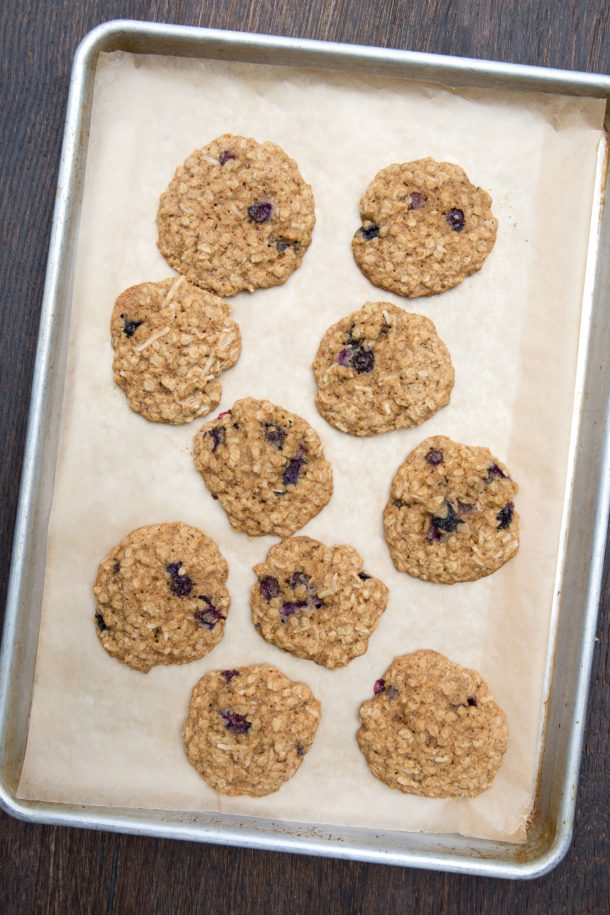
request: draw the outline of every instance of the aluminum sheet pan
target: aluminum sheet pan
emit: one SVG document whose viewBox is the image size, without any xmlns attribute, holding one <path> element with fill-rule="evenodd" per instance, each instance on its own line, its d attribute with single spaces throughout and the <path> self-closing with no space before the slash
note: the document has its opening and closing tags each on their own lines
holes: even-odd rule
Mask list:
<svg viewBox="0 0 610 915">
<path fill-rule="evenodd" d="M 63 386 L 75 239 L 77 234 L 96 59 L 100 52 L 117 50 L 339 69 L 420 79 L 456 86 L 477 86 L 553 92 L 609 98 L 610 78 L 414 53 L 145 23 L 111 22 L 94 29 L 80 45 L 74 61 L 47 273 L 0 663 L 0 802 L 9 813 L 26 820 L 322 855 L 493 876 L 524 878 L 543 874 L 560 861 L 570 842 L 602 569 L 610 492 L 607 353 L 610 348 L 608 286 L 610 222 L 603 206 L 607 179 L 606 163 L 600 158 L 598 192 L 590 234 L 574 414 L 569 481 L 559 564 L 557 613 L 547 666 L 547 720 L 534 817 L 526 845 L 519 846 L 461 837 L 304 824 L 216 814 L 193 814 L 24 802 L 15 798 L 25 746 L 31 700 L 45 559 L 46 531 L 51 500 Z"/>
</svg>

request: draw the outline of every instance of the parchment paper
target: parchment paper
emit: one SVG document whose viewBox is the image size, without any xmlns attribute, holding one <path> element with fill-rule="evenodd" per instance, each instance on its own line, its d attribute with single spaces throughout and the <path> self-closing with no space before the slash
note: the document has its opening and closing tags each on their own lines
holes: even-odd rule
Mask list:
<svg viewBox="0 0 610 915">
<path fill-rule="evenodd" d="M 603 106 L 602 101 L 476 90 L 458 91 L 400 80 L 262 66 L 116 54 L 102 56 L 98 65 L 78 250 L 60 448 L 48 544 L 48 561 L 30 730 L 19 795 L 27 799 L 165 809 L 222 811 L 311 822 L 447 832 L 521 842 L 532 803 L 542 705 L 543 676 L 566 475 L 586 246 Z M 244 395 L 270 399 L 307 418 L 320 433 L 334 469 L 335 493 L 328 507 L 302 531 L 329 544 L 352 543 L 391 590 L 389 606 L 364 656 L 334 673 L 284 653 L 260 639 L 250 621 L 248 599 L 253 564 L 263 559 L 274 538 L 249 539 L 232 531 L 219 504 L 212 500 L 191 461 L 191 441 L 200 421 L 180 428 L 151 424 L 132 412 L 112 380 L 109 317 L 116 295 L 131 284 L 172 274 L 155 247 L 157 201 L 176 168 L 192 150 L 226 131 L 275 141 L 294 157 L 315 192 L 317 221 L 310 252 L 286 285 L 233 299 L 234 313 L 242 328 L 243 352 L 237 366 L 223 377 L 222 410 Z M 492 789 L 471 800 L 422 800 L 392 791 L 372 777 L 355 741 L 359 705 L 395 656 L 426 646 L 481 671 L 507 716 L 511 743 Z M 188 665 L 153 669 L 146 677 L 122 665 L 102 651 L 94 631 L 92 586 L 98 563 L 116 542 L 138 525 L 178 519 L 201 527 L 217 541 L 229 564 L 232 604 L 224 639 L 206 659 Z M 488 579 L 452 586 L 423 583 L 395 571 L 383 538 L 381 518 L 393 474 L 406 453 L 428 436 L 441 433 L 468 444 L 485 445 L 506 462 L 520 485 L 521 547 L 518 557 Z M 352 259 L 350 239 L 359 224 L 358 201 L 371 177 L 384 165 L 425 156 L 460 163 L 474 182 L 491 191 L 499 224 L 497 243 L 481 272 L 450 292 L 427 299 L 407 300 L 374 288 L 361 274 Z M 419 428 L 359 440 L 334 430 L 316 413 L 311 363 L 328 325 L 365 302 L 385 299 L 432 318 L 455 363 L 456 383 L 450 406 Z M 276 794 L 260 799 L 221 797 L 208 788 L 186 761 L 180 736 L 192 686 L 205 671 L 258 662 L 274 663 L 289 676 L 306 681 L 323 703 L 323 717 L 316 741 L 297 776 Z"/>
</svg>

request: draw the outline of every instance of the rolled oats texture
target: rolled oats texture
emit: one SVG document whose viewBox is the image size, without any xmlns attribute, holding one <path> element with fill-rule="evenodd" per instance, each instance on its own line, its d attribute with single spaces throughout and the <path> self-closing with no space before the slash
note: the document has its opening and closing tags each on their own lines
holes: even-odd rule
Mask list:
<svg viewBox="0 0 610 915">
<path fill-rule="evenodd" d="M 330 669 L 342 667 L 366 652 L 369 640 L 387 606 L 388 590 L 384 583 L 365 570 L 363 559 L 353 547 L 345 545 L 330 547 L 309 537 L 293 537 L 271 548 L 264 562 L 254 567 L 257 579 L 251 590 L 250 601 L 254 626 L 267 641 L 298 657 L 311 660 Z"/>
<path fill-rule="evenodd" d="M 222 638 L 231 598 L 226 586 L 228 567 L 215 542 L 200 530 L 179 522 L 150 525 L 134 530 L 123 539 L 100 564 L 94 586 L 96 605 L 94 622 L 99 640 L 109 654 L 135 670 L 146 673 L 155 665 L 184 664 L 206 656 Z"/>
<path fill-rule="evenodd" d="M 514 498 L 519 488 L 507 469 L 487 448 L 463 445 L 443 436 L 435 436 L 425 440 L 408 455 L 395 474 L 383 518 L 385 535 L 395 565 L 398 570 L 427 581 L 449 584 L 475 580 L 493 573 L 517 553 L 519 546 L 519 516 L 514 507 Z"/>
<path fill-rule="evenodd" d="M 490 787 L 507 749 L 508 733 L 504 714 L 491 696 L 486 682 L 477 671 L 465 668 L 434 651 L 421 650 L 396 658 L 376 684 L 374 697 L 362 703 L 360 710 L 361 726 L 357 734 L 358 742 L 372 774 L 390 787 L 404 793 L 433 798 L 474 797 Z"/>
<path fill-rule="evenodd" d="M 433 322 L 426 317 L 409 313 L 389 302 L 368 303 L 331 326 L 322 338 L 313 366 L 317 389 L 316 404 L 321 415 L 333 426 L 352 435 L 367 436 L 420 425 L 449 403 L 454 381 L 454 371 L 449 352 L 437 333 Z"/>
<path fill-rule="evenodd" d="M 215 790 L 226 795 L 247 795 L 258 797 L 273 793 L 296 774 L 313 743 L 321 715 L 320 703 L 305 683 L 293 681 L 268 663 L 206 673 L 193 688 L 188 715 L 183 731 L 186 756 L 202 778 Z"/>
<path fill-rule="evenodd" d="M 495 243 L 498 222 L 491 212 L 491 197 L 486 191 L 473 185 L 462 168 L 455 164 L 425 158 L 411 162 L 390 165 L 378 172 L 367 188 L 360 202 L 361 227 L 353 237 L 352 248 L 356 263 L 374 285 L 408 297 L 426 296 L 440 293 L 455 286 L 480 269 Z"/>
<path fill-rule="evenodd" d="M 302 178 L 296 162 L 274 143 L 230 134 L 225 134 L 193 152 L 177 170 L 167 189 L 161 196 L 157 217 L 158 247 L 170 265 L 194 284 L 222 295 L 231 296 L 243 290 L 251 291 L 282 284 L 299 265 L 310 243 L 315 220 L 312 188 Z"/>
<path fill-rule="evenodd" d="M 132 409 L 151 421 L 181 424 L 207 414 L 219 404 L 222 393 L 219 375 L 235 364 L 240 355 L 241 339 L 239 325 L 230 318 L 230 305 L 218 296 L 195 287 L 180 276 L 157 282 L 147 282 L 128 288 L 116 300 L 111 319 L 111 340 L 114 351 L 113 369 L 115 382 L 124 392 Z"/>
</svg>

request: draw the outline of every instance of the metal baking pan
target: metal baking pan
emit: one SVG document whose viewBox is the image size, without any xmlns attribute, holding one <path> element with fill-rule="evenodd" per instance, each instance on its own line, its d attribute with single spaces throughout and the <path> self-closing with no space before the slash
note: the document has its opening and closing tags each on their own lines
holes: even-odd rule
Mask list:
<svg viewBox="0 0 610 915">
<path fill-rule="evenodd" d="M 585 287 L 583 331 L 579 353 L 570 460 L 557 580 L 557 614 L 546 667 L 546 728 L 533 816 L 526 844 L 518 845 L 456 836 L 305 824 L 231 815 L 80 806 L 20 801 L 16 795 L 27 736 L 37 646 L 49 516 L 57 451 L 75 250 L 81 201 L 96 61 L 99 52 L 122 51 L 304 66 L 397 76 L 462 87 L 480 86 L 610 98 L 609 77 L 399 51 L 131 21 L 113 21 L 95 28 L 79 45 L 73 67 L 47 271 L 0 660 L 0 804 L 10 814 L 27 821 L 92 828 L 509 878 L 532 878 L 546 873 L 564 857 L 571 839 L 610 499 L 610 446 L 608 353 L 610 349 L 610 215 L 604 206 L 608 177 L 602 161 L 589 241 Z"/>
</svg>

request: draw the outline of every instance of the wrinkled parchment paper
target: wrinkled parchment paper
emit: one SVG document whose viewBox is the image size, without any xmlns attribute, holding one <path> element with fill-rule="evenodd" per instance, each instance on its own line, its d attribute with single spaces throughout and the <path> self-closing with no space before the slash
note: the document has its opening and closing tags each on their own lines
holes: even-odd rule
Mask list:
<svg viewBox="0 0 610 915">
<path fill-rule="evenodd" d="M 543 694 L 543 678 L 565 485 L 586 248 L 603 107 L 602 101 L 506 92 L 458 91 L 396 79 L 116 53 L 101 56 L 97 72 L 73 302 L 68 363 L 33 706 L 19 797 L 49 801 L 162 809 L 222 811 L 300 821 L 454 833 L 522 841 L 533 797 Z M 365 655 L 334 673 L 280 651 L 259 638 L 250 621 L 248 598 L 253 564 L 263 559 L 274 538 L 249 539 L 232 531 L 219 503 L 213 501 L 191 462 L 191 441 L 200 421 L 180 428 L 151 424 L 132 412 L 112 380 L 109 318 L 115 297 L 128 285 L 172 275 L 155 246 L 157 199 L 188 153 L 225 131 L 273 140 L 294 157 L 315 192 L 317 225 L 302 267 L 282 286 L 233 299 L 234 315 L 242 327 L 243 351 L 237 366 L 223 377 L 222 410 L 244 395 L 270 399 L 307 418 L 320 433 L 334 469 L 335 492 L 329 506 L 302 531 L 329 544 L 351 543 L 362 553 L 367 568 L 390 585 L 390 603 Z M 473 800 L 434 800 L 400 795 L 373 778 L 355 742 L 359 705 L 396 655 L 426 647 L 481 671 L 507 716 L 510 734 L 508 754 L 492 788 Z M 179 519 L 202 528 L 216 540 L 229 563 L 232 604 L 224 639 L 207 658 L 189 665 L 159 668 L 143 676 L 106 655 L 95 636 L 92 586 L 98 563 L 123 536 L 139 525 Z M 429 435 L 442 433 L 468 444 L 486 445 L 507 464 L 521 488 L 517 503 L 522 519 L 521 551 L 516 558 L 490 578 L 451 587 L 420 582 L 394 570 L 382 533 L 382 513 L 393 474 L 407 452 Z M 499 224 L 497 243 L 481 272 L 450 292 L 427 299 L 407 300 L 372 287 L 353 262 L 349 240 L 359 224 L 358 201 L 371 177 L 385 165 L 426 156 L 457 162 L 492 195 Z M 452 355 L 457 376 L 451 404 L 421 427 L 363 440 L 347 436 L 329 427 L 316 411 L 311 363 L 326 327 L 367 301 L 384 299 L 431 317 Z M 318 737 L 297 776 L 274 795 L 262 799 L 220 797 L 202 782 L 183 756 L 181 730 L 193 684 L 207 670 L 267 661 L 309 684 L 324 706 Z"/>
</svg>

